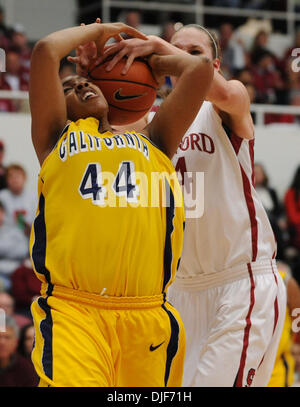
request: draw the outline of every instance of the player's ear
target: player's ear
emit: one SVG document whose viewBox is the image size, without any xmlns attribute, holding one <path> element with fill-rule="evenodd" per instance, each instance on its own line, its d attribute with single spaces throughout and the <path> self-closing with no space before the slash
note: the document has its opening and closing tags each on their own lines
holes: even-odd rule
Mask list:
<svg viewBox="0 0 300 407">
<path fill-rule="evenodd" d="M 219 58 L 215 58 L 213 62 L 213 65 L 216 70 L 217 68 L 217 71 L 220 71 L 221 62 Z"/>
</svg>

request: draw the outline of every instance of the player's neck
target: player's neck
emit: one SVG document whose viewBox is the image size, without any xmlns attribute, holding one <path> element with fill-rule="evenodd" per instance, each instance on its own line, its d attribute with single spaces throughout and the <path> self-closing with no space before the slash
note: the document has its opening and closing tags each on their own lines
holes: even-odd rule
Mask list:
<svg viewBox="0 0 300 407">
<path fill-rule="evenodd" d="M 98 130 L 100 133 L 104 133 L 108 131 L 113 132 L 112 128 L 107 119 L 108 118 L 99 118 L 99 125 Z"/>
</svg>

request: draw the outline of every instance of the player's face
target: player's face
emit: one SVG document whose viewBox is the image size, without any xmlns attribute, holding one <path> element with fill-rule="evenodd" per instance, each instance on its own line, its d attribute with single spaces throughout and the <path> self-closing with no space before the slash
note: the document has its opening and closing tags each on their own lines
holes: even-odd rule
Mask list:
<svg viewBox="0 0 300 407">
<path fill-rule="evenodd" d="M 213 64 L 216 70 L 220 71 L 220 60 L 217 58 L 214 59 L 210 38 L 206 32 L 197 28 L 193 27 L 189 27 L 187 28 L 183 28 L 174 34 L 171 40 L 171 43 L 178 48 L 192 55 L 206 56 L 213 61 Z M 172 77 L 172 82 L 175 87 L 177 79 Z"/>
<path fill-rule="evenodd" d="M 209 36 L 202 30 L 192 27 L 184 28 L 175 33 L 172 38 L 171 43 L 175 46 L 187 52 L 192 55 L 203 55 L 207 57 L 212 60 L 214 59 Z"/>
<path fill-rule="evenodd" d="M 73 76 L 69 76 L 62 79 L 62 84 L 66 102 L 67 112 L 68 119 L 75 121 L 81 118 L 93 117 L 98 118 L 103 118 L 108 113 L 108 104 L 101 91 L 98 87 L 83 77 L 75 75 Z"/>
</svg>

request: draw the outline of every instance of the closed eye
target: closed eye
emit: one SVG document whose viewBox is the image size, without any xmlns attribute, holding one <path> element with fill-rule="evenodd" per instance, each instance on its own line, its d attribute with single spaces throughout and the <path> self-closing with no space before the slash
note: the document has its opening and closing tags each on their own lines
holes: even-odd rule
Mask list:
<svg viewBox="0 0 300 407">
<path fill-rule="evenodd" d="M 69 91 L 73 89 L 74 88 L 68 87 L 67 87 L 63 89 L 65 95 L 68 91 Z"/>
<path fill-rule="evenodd" d="M 201 55 L 202 53 L 202 51 L 198 50 L 192 50 L 188 53 L 190 53 L 190 55 Z"/>
</svg>

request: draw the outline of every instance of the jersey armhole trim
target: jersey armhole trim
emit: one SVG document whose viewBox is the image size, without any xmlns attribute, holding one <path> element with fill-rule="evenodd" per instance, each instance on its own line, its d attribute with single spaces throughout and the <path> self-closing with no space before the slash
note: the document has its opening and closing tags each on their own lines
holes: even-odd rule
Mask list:
<svg viewBox="0 0 300 407">
<path fill-rule="evenodd" d="M 42 171 L 42 170 L 46 164 L 46 163 L 56 148 L 58 144 L 59 141 L 68 130 L 71 123 L 67 123 L 64 128 L 61 132 L 54 146 L 47 156 L 44 160 L 40 170 L 40 174 Z"/>
</svg>

